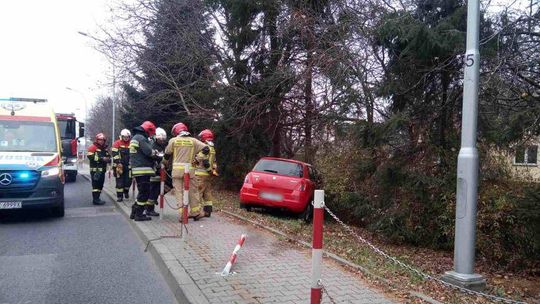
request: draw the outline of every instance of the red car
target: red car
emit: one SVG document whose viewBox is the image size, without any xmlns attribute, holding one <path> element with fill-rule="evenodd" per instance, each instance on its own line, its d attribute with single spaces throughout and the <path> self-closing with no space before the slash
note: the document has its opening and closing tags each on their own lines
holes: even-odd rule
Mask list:
<svg viewBox="0 0 540 304">
<path fill-rule="evenodd" d="M 253 207 L 273 207 L 283 209 L 300 214 L 300 217 L 306 221 L 310 221 L 312 214 L 312 204 L 314 192 L 318 175 L 313 167 L 309 164 L 299 161 L 279 158 L 265 157 L 258 161 L 253 169 L 245 178 L 244 183 L 240 191 L 240 207 L 249 210 Z"/>
</svg>

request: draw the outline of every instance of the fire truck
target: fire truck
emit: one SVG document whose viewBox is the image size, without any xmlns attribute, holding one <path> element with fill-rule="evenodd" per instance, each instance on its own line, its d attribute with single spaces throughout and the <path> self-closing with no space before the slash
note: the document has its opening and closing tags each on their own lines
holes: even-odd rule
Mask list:
<svg viewBox="0 0 540 304">
<path fill-rule="evenodd" d="M 60 134 L 63 160 L 63 170 L 66 178 L 66 182 L 75 182 L 77 177 L 79 164 L 78 159 L 78 149 L 79 139 L 84 137 L 84 123 L 77 121 L 74 113 L 56 113 L 56 117 Z"/>
</svg>

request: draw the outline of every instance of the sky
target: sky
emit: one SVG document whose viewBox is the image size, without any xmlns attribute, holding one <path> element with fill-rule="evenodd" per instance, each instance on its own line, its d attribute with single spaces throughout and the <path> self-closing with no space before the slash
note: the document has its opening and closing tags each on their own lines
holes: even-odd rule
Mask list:
<svg viewBox="0 0 540 304">
<path fill-rule="evenodd" d="M 98 25 L 104 25 L 109 17 L 109 5 L 112 1 L 104 0 L 0 0 L 0 40 L 0 98 L 15 97 L 26 97 L 45 98 L 50 101 L 56 112 L 75 112 L 83 122 L 85 114 L 85 99 L 89 110 L 98 96 L 112 95 L 111 77 L 112 73 L 112 66 L 103 55 L 94 49 L 90 38 L 78 34 L 79 31 L 91 34 L 98 32 Z M 514 7 L 526 7 L 531 0 L 491 0 L 491 8 L 497 11 L 512 2 Z"/>
<path fill-rule="evenodd" d="M 90 38 L 81 35 L 77 32 L 97 33 L 99 24 L 103 24 L 108 17 L 109 11 L 106 0 L 1 0 L 0 5 L 0 79 L 0 98 L 15 97 L 31 97 L 48 99 L 56 112 L 73 112 L 84 121 L 86 98 L 88 109 L 98 96 L 111 93 L 110 76 L 112 72 L 112 66 L 103 55 L 94 49 Z"/>
</svg>

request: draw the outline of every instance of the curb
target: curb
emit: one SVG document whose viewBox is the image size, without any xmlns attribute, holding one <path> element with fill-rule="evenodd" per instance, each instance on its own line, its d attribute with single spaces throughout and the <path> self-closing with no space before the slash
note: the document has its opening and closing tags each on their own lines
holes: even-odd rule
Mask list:
<svg viewBox="0 0 540 304">
<path fill-rule="evenodd" d="M 323 256 L 331 259 L 337 262 L 342 265 L 352 268 L 361 272 L 366 275 L 384 283 L 385 284 L 393 288 L 397 288 L 394 284 L 386 279 L 380 276 L 375 274 L 364 267 L 360 265 L 354 263 L 333 253 L 323 250 Z M 249 223 L 256 226 L 271 232 L 272 233 L 282 237 L 289 241 L 294 242 L 303 246 L 310 249 L 312 248 L 311 244 L 291 237 L 281 231 L 271 227 L 262 224 L 239 215 L 233 213 L 229 211 L 221 209 L 220 211 L 230 216 Z M 442 303 L 422 293 L 414 291 L 408 291 L 408 294 L 412 296 L 420 299 L 431 304 L 442 304 Z"/>
<path fill-rule="evenodd" d="M 162 275 L 178 303 L 202 304 L 206 304 L 210 303 L 196 284 L 185 270 L 182 265 L 165 246 L 157 243 L 161 237 L 156 235 L 157 238 L 149 239 L 144 230 L 133 221 L 129 219 L 129 215 L 120 203 L 116 202 L 115 192 L 111 194 L 110 190 L 104 187 L 102 192 L 106 194 L 123 216 L 127 219 L 129 223 L 143 243 L 148 244 L 147 249 Z M 91 181 L 90 177 L 86 174 L 81 174 L 86 180 Z"/>
</svg>

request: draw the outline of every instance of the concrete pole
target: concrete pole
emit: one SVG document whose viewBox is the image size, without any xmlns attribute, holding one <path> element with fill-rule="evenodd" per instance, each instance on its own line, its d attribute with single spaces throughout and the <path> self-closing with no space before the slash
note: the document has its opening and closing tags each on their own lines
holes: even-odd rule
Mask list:
<svg viewBox="0 0 540 304">
<path fill-rule="evenodd" d="M 111 144 L 116 140 L 115 133 L 115 123 L 116 117 L 115 119 L 116 97 L 116 83 L 115 70 L 115 66 L 113 63 L 113 74 L 112 93 L 112 127 L 111 140 Z M 111 157 L 111 168 L 115 167 L 114 166 L 114 161 Z"/>
<path fill-rule="evenodd" d="M 112 141 L 114 141 L 116 140 L 115 133 L 115 112 L 116 104 L 116 86 L 115 67 L 113 63 L 113 70 L 112 97 L 112 131 L 111 135 L 112 137 Z"/>
<path fill-rule="evenodd" d="M 479 0 L 468 0 L 466 50 L 464 61 L 464 80 L 461 147 L 458 158 L 457 173 L 457 181 L 454 262 L 454 271 L 447 271 L 443 279 L 463 287 L 477 290 L 485 288 L 485 279 L 480 275 L 474 273 L 475 246 L 476 234 L 477 195 L 478 183 L 478 154 L 476 146 L 477 136 L 477 118 L 480 56 L 479 51 L 479 23 L 480 17 Z"/>
</svg>

